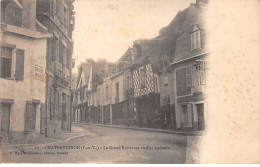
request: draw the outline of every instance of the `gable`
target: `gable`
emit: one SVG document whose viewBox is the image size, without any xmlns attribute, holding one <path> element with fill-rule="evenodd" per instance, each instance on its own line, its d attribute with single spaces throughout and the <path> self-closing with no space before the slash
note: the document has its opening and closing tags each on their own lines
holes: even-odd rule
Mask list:
<svg viewBox="0 0 260 167">
<path fill-rule="evenodd" d="M 77 89 L 78 89 L 83 86 L 86 85 L 84 75 L 84 71 L 83 73 L 82 71 L 81 76 L 78 83 Z"/>
</svg>

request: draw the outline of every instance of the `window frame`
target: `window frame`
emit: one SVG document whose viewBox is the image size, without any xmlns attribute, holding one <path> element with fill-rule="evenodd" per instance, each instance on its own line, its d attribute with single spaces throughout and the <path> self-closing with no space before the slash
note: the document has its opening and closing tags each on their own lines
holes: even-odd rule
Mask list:
<svg viewBox="0 0 260 167">
<path fill-rule="evenodd" d="M 14 63 L 13 65 L 14 57 L 14 50 L 15 52 L 16 48 L 6 46 L 0 45 L 0 78 L 5 79 L 13 79 L 13 69 Z M 4 78 L 2 75 L 2 59 L 8 59 L 10 61 L 11 59 L 10 66 L 8 69 L 10 68 L 10 76 L 8 77 L 5 76 Z M 2 48 L 6 48 L 11 50 L 10 56 L 2 56 Z"/>
<path fill-rule="evenodd" d="M 198 29 L 194 31 L 190 34 L 191 36 L 190 40 L 191 38 L 191 45 L 190 46 L 191 50 L 195 50 L 201 48 L 201 30 Z"/>
<path fill-rule="evenodd" d="M 145 88 L 146 86 L 146 72 L 144 67 L 142 67 L 139 69 L 140 79 L 140 84 L 141 88 Z M 143 76 L 142 74 L 143 72 Z"/>
<path fill-rule="evenodd" d="M 193 66 L 191 65 L 187 66 L 186 67 L 186 86 L 188 87 L 192 87 L 193 85 Z M 189 82 L 189 77 L 190 79 L 190 85 Z M 191 68 L 190 69 L 190 70 L 187 69 Z"/>
</svg>

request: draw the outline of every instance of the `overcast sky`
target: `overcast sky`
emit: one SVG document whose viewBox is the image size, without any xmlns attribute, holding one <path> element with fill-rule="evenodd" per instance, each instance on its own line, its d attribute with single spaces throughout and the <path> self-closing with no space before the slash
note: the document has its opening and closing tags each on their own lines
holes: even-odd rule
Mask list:
<svg viewBox="0 0 260 167">
<path fill-rule="evenodd" d="M 74 51 L 73 56 L 76 60 L 76 68 L 80 63 L 85 61 L 88 57 L 93 59 L 102 58 L 114 62 L 118 60 L 122 55 L 132 44 L 134 40 L 144 38 L 148 39 L 156 36 L 161 28 L 167 26 L 172 20 L 179 10 L 187 8 L 190 4 L 195 2 L 195 0 L 77 0 L 74 2 L 75 10 L 75 16 L 76 20 L 75 25 L 75 29 L 73 33 L 74 47 Z M 77 71 L 77 68 L 72 71 Z"/>
</svg>

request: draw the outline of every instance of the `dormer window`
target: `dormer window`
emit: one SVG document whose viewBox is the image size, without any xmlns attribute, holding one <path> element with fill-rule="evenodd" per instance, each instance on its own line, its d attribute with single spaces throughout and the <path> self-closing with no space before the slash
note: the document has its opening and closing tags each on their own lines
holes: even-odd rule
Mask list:
<svg viewBox="0 0 260 167">
<path fill-rule="evenodd" d="M 191 50 L 195 50 L 196 49 L 201 48 L 201 37 L 200 30 L 195 24 L 191 33 Z"/>
</svg>

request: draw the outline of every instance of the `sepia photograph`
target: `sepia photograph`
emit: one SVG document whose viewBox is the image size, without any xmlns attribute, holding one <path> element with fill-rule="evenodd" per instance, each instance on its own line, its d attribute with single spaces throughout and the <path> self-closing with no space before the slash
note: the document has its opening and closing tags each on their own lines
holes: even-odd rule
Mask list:
<svg viewBox="0 0 260 167">
<path fill-rule="evenodd" d="M 260 163 L 260 84 L 260 63 L 259 0 L 226 0 L 144 0 L 1 0 L 0 53 L 0 163 L 26 163 L 123 164 L 192 164 L 211 163 L 215 164 Z"/>
</svg>

